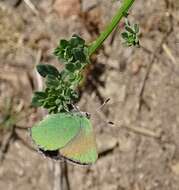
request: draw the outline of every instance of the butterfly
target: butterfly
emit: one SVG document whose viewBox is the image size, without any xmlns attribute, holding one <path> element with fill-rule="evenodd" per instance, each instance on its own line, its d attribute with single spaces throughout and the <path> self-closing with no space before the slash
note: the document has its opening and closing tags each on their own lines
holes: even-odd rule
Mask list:
<svg viewBox="0 0 179 190">
<path fill-rule="evenodd" d="M 92 125 L 90 119 L 84 114 L 73 112 L 67 112 L 63 113 L 51 114 L 46 116 L 43 120 L 36 124 L 30 129 L 31 137 L 33 141 L 38 147 L 40 152 L 49 157 L 56 160 L 60 159 L 64 159 L 68 161 L 82 165 L 89 165 L 95 163 L 98 157 L 96 143 Z"/>
</svg>

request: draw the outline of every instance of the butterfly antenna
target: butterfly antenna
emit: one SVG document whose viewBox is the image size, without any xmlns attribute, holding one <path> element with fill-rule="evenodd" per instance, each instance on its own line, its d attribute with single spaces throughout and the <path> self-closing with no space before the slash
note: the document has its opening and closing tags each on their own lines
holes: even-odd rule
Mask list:
<svg viewBox="0 0 179 190">
<path fill-rule="evenodd" d="M 107 98 L 97 109 L 96 111 L 98 112 L 99 111 L 110 101 L 110 98 Z"/>
<path fill-rule="evenodd" d="M 109 125 L 113 125 L 115 124 L 111 121 L 107 121 L 105 117 L 103 115 L 102 117 L 101 111 L 104 106 L 110 101 L 110 98 L 107 98 L 96 110 L 96 112 L 100 114 L 106 124 L 107 123 Z"/>
</svg>

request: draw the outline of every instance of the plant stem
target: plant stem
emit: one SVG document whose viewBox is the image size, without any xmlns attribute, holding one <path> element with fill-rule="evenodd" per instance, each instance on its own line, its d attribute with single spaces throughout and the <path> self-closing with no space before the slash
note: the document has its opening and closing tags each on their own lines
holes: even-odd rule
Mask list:
<svg viewBox="0 0 179 190">
<path fill-rule="evenodd" d="M 101 46 L 106 39 L 116 27 L 122 18 L 125 16 L 129 9 L 131 7 L 135 0 L 123 0 L 123 2 L 121 6 L 117 11 L 116 15 L 113 17 L 111 22 L 106 28 L 99 36 L 89 47 L 89 56 L 91 56 L 100 46 L 101 48 Z"/>
</svg>

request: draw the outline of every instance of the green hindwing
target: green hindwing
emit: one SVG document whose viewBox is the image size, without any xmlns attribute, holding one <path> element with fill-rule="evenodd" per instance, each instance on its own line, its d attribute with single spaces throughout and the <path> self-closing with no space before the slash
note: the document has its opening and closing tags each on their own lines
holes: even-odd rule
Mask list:
<svg viewBox="0 0 179 190">
<path fill-rule="evenodd" d="M 97 154 L 96 143 L 92 126 L 90 120 L 83 116 L 80 120 L 81 129 L 77 136 L 70 141 L 64 148 L 60 149 L 60 153 L 62 156 L 75 163 L 86 165 L 92 164 L 96 162 L 98 156 Z"/>
</svg>

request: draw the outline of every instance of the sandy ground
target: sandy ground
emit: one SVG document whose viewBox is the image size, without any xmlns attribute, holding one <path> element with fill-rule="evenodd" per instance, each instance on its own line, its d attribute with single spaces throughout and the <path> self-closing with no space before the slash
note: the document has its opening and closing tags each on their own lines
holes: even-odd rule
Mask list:
<svg viewBox="0 0 179 190">
<path fill-rule="evenodd" d="M 0 189 L 13 190 L 59 190 L 63 189 L 80 190 L 179 190 L 179 184 L 179 76 L 179 2 L 175 0 L 136 0 L 135 4 L 130 13 L 130 19 L 140 24 L 140 32 L 141 48 L 126 48 L 122 43 L 119 32 L 114 33 L 105 43 L 103 48 L 93 59 L 93 66 L 87 76 L 86 83 L 82 89 L 82 97 L 78 104 L 81 110 L 90 112 L 96 136 L 100 157 L 95 165 L 88 167 L 84 167 L 68 164 L 60 164 L 44 158 L 36 152 L 26 129 L 40 118 L 40 112 L 30 106 L 32 94 L 37 85 L 37 76 L 34 70 L 35 64 L 42 62 L 56 65 L 60 68 L 59 63 L 52 54 L 54 48 L 62 37 L 69 38 L 72 34 L 77 33 L 89 41 L 93 40 L 104 27 L 106 22 L 110 19 L 119 5 L 120 1 L 98 0 L 81 0 L 68 0 L 68 2 L 61 0 L 47 0 L 31 1 L 35 7 L 30 8 L 24 1 L 10 0 L 0 0 L 0 7 L 0 122 L 5 121 L 0 127 L 0 146 L 1 150 L 0 157 L 3 161 L 0 164 Z M 112 100 L 99 112 L 95 112 L 103 101 L 108 98 Z M 115 126 L 107 126 L 105 119 L 115 122 Z M 66 187 L 64 182 L 68 182 Z"/>
</svg>

